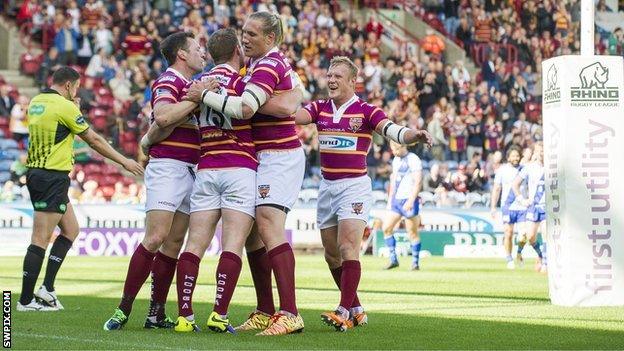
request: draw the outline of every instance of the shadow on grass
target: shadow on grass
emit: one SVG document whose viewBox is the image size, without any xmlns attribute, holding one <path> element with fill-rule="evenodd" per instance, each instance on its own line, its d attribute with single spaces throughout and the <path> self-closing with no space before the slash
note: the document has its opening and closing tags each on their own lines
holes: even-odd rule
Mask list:
<svg viewBox="0 0 624 351">
<path fill-rule="evenodd" d="M 475 294 L 453 293 L 443 293 L 423 291 L 398 291 L 386 290 L 360 289 L 357 291 L 361 293 L 382 294 L 389 294 L 409 296 L 422 296 L 445 297 L 476 298 L 474 299 L 496 299 L 503 300 L 524 301 L 537 302 L 541 303 L 549 301 L 549 298 L 516 296 L 487 294 Z M 89 283 L 109 283 L 123 285 L 124 280 L 69 278 L 60 278 L 56 280 L 60 282 Z M 309 287 L 304 287 L 298 286 L 297 291 L 322 291 L 335 292 L 337 288 Z M 0 279 L 21 280 L 21 277 L 0 276 Z M 254 288 L 252 284 L 238 284 L 237 287 Z M 197 286 L 212 287 L 215 284 L 198 283 Z"/>
<path fill-rule="evenodd" d="M 168 330 L 143 330 L 142 325 L 148 301 L 138 300 L 134 307 L 134 313 L 123 331 L 107 332 L 102 330 L 103 323 L 112 313 L 118 301 L 110 298 L 68 296 L 63 300 L 66 310 L 58 312 L 38 313 L 13 313 L 13 348 L 18 349 L 247 349 L 503 349 L 619 349 L 623 346 L 624 332 L 566 327 L 536 325 L 518 322 L 501 322 L 392 314 L 370 312 L 369 325 L 340 334 L 321 323 L 318 310 L 300 310 L 307 327 L 303 334 L 280 337 L 255 337 L 252 332 L 237 335 L 217 334 L 205 330 L 200 333 L 178 334 Z M 251 306 L 233 305 L 230 311 L 230 319 L 234 324 L 242 322 L 251 310 Z M 202 327 L 212 306 L 206 303 L 197 303 L 195 307 L 196 318 Z M 166 307 L 171 314 L 175 314 L 177 308 L 173 302 Z"/>
</svg>

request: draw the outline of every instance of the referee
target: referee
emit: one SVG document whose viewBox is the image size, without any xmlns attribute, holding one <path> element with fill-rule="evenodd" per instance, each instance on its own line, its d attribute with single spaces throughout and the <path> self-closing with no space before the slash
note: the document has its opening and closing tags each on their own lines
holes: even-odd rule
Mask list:
<svg viewBox="0 0 624 351">
<path fill-rule="evenodd" d="M 136 161 L 126 158 L 111 147 L 105 139 L 89 128 L 77 105 L 74 101 L 80 81 L 80 75 L 71 67 L 61 67 L 53 75 L 52 86 L 33 98 L 28 109 L 28 119 L 30 139 L 28 158 L 27 186 L 34 209 L 32 238 L 24 259 L 22 290 L 16 311 L 43 311 L 58 310 L 63 308 L 56 296 L 54 288 L 54 280 L 66 254 L 79 232 L 79 226 L 72 206 L 68 198 L 68 192 L 70 181 L 68 174 L 73 166 L 73 142 L 76 134 L 100 154 L 118 163 L 134 175 L 142 175 L 143 169 Z M 51 249 L 43 285 L 35 294 L 34 289 L 52 233 L 57 225 L 62 229 Z"/>
</svg>

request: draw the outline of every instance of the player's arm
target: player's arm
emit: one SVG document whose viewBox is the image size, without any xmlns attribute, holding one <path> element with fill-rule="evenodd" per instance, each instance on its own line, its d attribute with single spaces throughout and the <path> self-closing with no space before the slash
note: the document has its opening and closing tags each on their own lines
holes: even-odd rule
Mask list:
<svg viewBox="0 0 624 351">
<path fill-rule="evenodd" d="M 103 156 L 121 165 L 128 171 L 135 175 L 142 175 L 144 171 L 143 167 L 135 161 L 124 156 L 115 150 L 105 139 L 90 128 L 77 135 L 83 140 L 93 149 Z"/>
<path fill-rule="evenodd" d="M 524 168 L 523 171 L 522 171 L 517 175 L 512 184 L 512 190 L 516 196 L 517 198 L 522 199 L 522 203 L 528 206 L 529 200 L 525 198 L 520 189 L 521 185 L 526 178 L 526 173 L 524 173 Z"/>
<path fill-rule="evenodd" d="M 499 200 L 501 191 L 502 189 L 501 185 L 495 181 L 494 185 L 491 192 L 490 206 L 492 217 L 494 217 L 496 212 L 496 206 Z"/>
<path fill-rule="evenodd" d="M 303 92 L 299 89 L 293 89 L 280 95 L 274 95 L 267 101 L 265 105 L 261 106 L 257 111 L 263 114 L 278 117 L 289 117 L 296 113 L 301 107 L 301 102 L 303 99 Z"/>
<path fill-rule="evenodd" d="M 402 145 L 407 145 L 420 142 L 425 144 L 430 147 L 432 144 L 432 137 L 426 130 L 416 130 L 403 126 L 398 125 L 386 118 L 385 114 L 380 109 L 376 109 L 371 116 L 371 120 L 375 126 L 374 130 L 379 134 Z"/>
<path fill-rule="evenodd" d="M 147 133 L 141 138 L 140 142 L 140 146 L 144 154 L 147 155 L 149 151 L 149 147 L 162 141 L 166 139 L 173 131 L 176 127 L 184 122 L 184 119 L 178 123 L 164 128 L 160 128 L 156 123 L 152 123 L 149 128 Z"/>
<path fill-rule="evenodd" d="M 157 96 L 155 99 L 155 103 L 153 113 L 155 123 L 158 127 L 163 129 L 168 127 L 175 126 L 174 127 L 184 122 L 190 113 L 194 111 L 198 106 L 197 102 L 190 99 L 185 99 L 184 101 L 176 102 L 173 98 L 174 91 L 166 85 L 159 87 L 157 82 L 154 90 L 157 95 L 160 91 L 163 96 Z M 199 84 L 204 91 L 218 91 L 219 87 L 219 83 L 213 78 L 209 78 L 193 84 Z"/>
</svg>

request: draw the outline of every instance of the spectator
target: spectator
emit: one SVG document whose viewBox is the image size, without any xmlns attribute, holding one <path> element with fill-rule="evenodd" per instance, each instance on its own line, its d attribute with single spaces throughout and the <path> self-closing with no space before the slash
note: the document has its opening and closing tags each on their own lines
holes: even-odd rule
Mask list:
<svg viewBox="0 0 624 351">
<path fill-rule="evenodd" d="M 94 38 L 89 29 L 85 24 L 80 27 L 80 33 L 77 39 L 78 48 L 77 53 L 77 64 L 81 66 L 85 67 L 90 63 L 91 58 L 94 54 L 94 46 L 93 44 Z"/>
<path fill-rule="evenodd" d="M 451 153 L 451 159 L 457 162 L 466 161 L 466 151 L 467 145 L 466 143 L 468 132 L 465 124 L 461 117 L 456 117 L 454 123 L 449 129 L 449 149 Z"/>
<path fill-rule="evenodd" d="M 78 41 L 79 33 L 72 27 L 72 23 L 70 17 L 64 20 L 62 28 L 60 28 L 54 39 L 55 46 L 58 51 L 59 55 L 59 62 L 63 65 L 69 65 L 77 63 L 76 51 L 78 50 Z"/>
<path fill-rule="evenodd" d="M 105 22 L 101 20 L 98 22 L 94 40 L 95 46 L 95 51 L 99 52 L 102 48 L 105 54 L 112 54 L 113 50 L 113 35 L 112 31 L 107 28 Z"/>
<path fill-rule="evenodd" d="M 13 139 L 19 143 L 25 148 L 27 147 L 28 143 L 28 137 L 29 133 L 28 126 L 27 114 L 29 102 L 29 98 L 21 94 L 18 98 L 18 102 L 14 105 L 11 111 L 10 118 L 10 130 L 12 134 Z"/>
<path fill-rule="evenodd" d="M 7 85 L 0 85 L 0 116 L 9 117 L 13 108 L 15 104 L 15 100 L 9 95 L 10 87 Z"/>
<path fill-rule="evenodd" d="M 426 34 L 422 41 L 421 46 L 423 50 L 426 54 L 433 55 L 433 57 L 440 59 L 442 55 L 446 48 L 445 44 L 443 39 L 436 35 L 434 31 L 430 29 L 427 29 Z"/>
<path fill-rule="evenodd" d="M 128 66 L 132 68 L 140 61 L 144 61 L 146 56 L 149 52 L 151 48 L 151 44 L 149 40 L 145 34 L 140 31 L 136 25 L 132 25 L 130 28 L 130 33 L 126 37 L 122 45 L 125 50 L 128 62 Z"/>
<path fill-rule="evenodd" d="M 131 97 L 131 83 L 125 75 L 122 70 L 118 70 L 114 78 L 110 80 L 109 85 L 111 89 L 113 96 L 117 99 L 123 102 L 129 101 Z"/>
<path fill-rule="evenodd" d="M 97 106 L 95 99 L 96 98 L 94 90 L 94 82 L 93 78 L 86 78 L 84 85 L 80 87 L 77 93 L 77 96 L 80 100 L 80 108 L 84 114 L 88 114 L 93 107 Z"/>
</svg>

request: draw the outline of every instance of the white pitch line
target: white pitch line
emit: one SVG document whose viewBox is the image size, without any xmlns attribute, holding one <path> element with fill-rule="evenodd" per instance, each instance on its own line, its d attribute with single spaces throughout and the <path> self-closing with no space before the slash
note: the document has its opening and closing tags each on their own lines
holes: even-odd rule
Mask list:
<svg viewBox="0 0 624 351">
<path fill-rule="evenodd" d="M 111 344 L 119 346 L 123 348 L 134 347 L 141 349 L 156 349 L 176 350 L 176 348 L 171 348 L 160 345 L 153 345 L 142 343 L 141 344 L 133 343 L 120 342 L 112 340 L 98 339 L 92 339 L 78 338 L 66 336 L 48 335 L 39 334 L 23 333 L 15 333 L 12 335 L 18 336 L 49 339 L 72 341 Z"/>
</svg>

